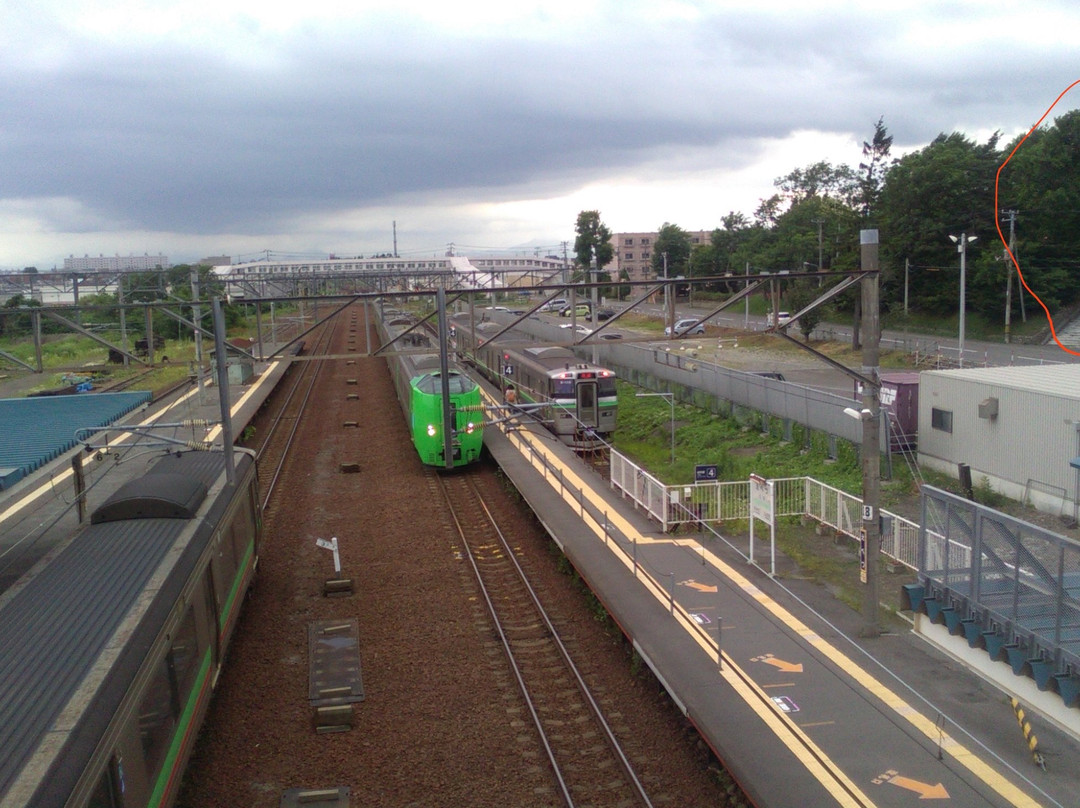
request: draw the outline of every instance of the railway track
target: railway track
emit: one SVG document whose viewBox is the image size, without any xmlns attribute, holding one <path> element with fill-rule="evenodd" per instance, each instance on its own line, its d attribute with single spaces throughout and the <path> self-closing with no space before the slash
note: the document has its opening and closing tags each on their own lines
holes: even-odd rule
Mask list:
<svg viewBox="0 0 1080 808">
<path fill-rule="evenodd" d="M 437 484 L 445 498 L 461 542 L 462 553 L 472 569 L 533 728 L 538 757 L 546 761 L 551 778 L 551 793 L 565 806 L 619 807 L 652 805 L 629 760 L 556 627 L 515 556 L 514 549 L 488 509 L 470 474 L 437 475 Z"/>
<path fill-rule="evenodd" d="M 312 332 L 312 361 L 294 363 L 287 372 L 288 388 L 276 392 L 267 399 L 268 410 L 259 420 L 266 425 L 256 450 L 262 501 L 260 505 L 265 519 L 273 516 L 274 494 L 282 474 L 303 413 L 308 404 L 325 363 L 318 358 L 329 353 L 342 318 L 340 315 L 329 320 Z"/>
</svg>

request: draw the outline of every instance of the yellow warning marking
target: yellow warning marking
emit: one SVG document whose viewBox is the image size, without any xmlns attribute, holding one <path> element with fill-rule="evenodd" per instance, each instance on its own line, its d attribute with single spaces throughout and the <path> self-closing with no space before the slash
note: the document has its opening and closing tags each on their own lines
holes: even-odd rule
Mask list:
<svg viewBox="0 0 1080 808">
<path fill-rule="evenodd" d="M 718 591 L 718 587 L 714 585 L 708 585 L 702 584 L 690 579 L 690 580 L 679 582 L 679 585 L 688 587 L 696 590 L 700 592 L 714 593 Z"/>
<path fill-rule="evenodd" d="M 976 754 L 964 746 L 847 656 L 761 590 L 746 577 L 693 539 L 656 539 L 644 536 L 620 514 L 608 512 L 605 516 L 614 528 L 639 544 L 662 543 L 693 547 L 715 570 L 812 646 L 865 689 L 968 770 L 1016 808 L 1040 808 L 1041 804 L 1030 797 Z M 506 437 L 520 446 L 526 444 L 523 456 L 564 499 L 572 509 L 581 512 L 575 493 L 581 490 L 594 509 L 603 514 L 607 505 L 575 470 L 547 451 L 544 442 L 530 433 L 503 430 Z M 746 701 L 770 727 L 778 721 L 790 724 L 790 731 L 803 737 L 808 745 L 804 751 L 789 743 L 789 748 L 802 760 L 812 749 L 832 766 L 831 760 L 778 710 L 769 715 L 750 700 Z M 705 637 L 677 603 L 674 615 L 709 656 L 716 656 L 716 643 Z M 667 609 L 669 594 L 638 568 L 638 578 Z M 607 534 L 586 509 L 582 514 L 583 521 L 602 541 Z M 616 545 L 608 544 L 611 550 L 629 570 L 634 570 L 634 561 Z M 720 673 L 726 680 L 733 676 L 737 665 L 724 656 L 724 668 Z M 567 487 L 562 489 L 541 457 L 559 469 Z M 862 798 L 866 807 L 873 804 L 852 782 L 850 788 Z M 746 687 L 735 687 L 742 694 Z M 787 743 L 779 731 L 776 736 Z"/>
</svg>

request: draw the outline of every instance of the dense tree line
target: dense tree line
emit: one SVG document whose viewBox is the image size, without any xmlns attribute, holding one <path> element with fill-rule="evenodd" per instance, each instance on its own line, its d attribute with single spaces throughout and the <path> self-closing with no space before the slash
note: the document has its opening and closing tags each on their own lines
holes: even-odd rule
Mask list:
<svg viewBox="0 0 1080 808">
<path fill-rule="evenodd" d="M 819 162 L 790 172 L 774 181 L 776 193 L 761 202 L 751 216 L 731 210 L 712 233 L 710 243 L 690 250 L 686 232 L 667 222 L 659 231 L 652 269 L 662 276 L 659 253 L 667 251 L 669 275 L 719 276 L 770 271 L 852 270 L 859 266 L 859 230 L 870 227 L 879 230 L 883 312 L 903 311 L 906 270 L 909 309 L 930 316 L 955 316 L 959 298 L 959 256 L 950 236 L 978 236 L 967 248 L 967 310 L 995 323 L 1004 319 L 1009 262 L 997 229 L 1009 240 L 1029 288 L 1053 311 L 1080 301 L 1080 110 L 1073 110 L 1030 135 L 1003 144 L 998 133 L 982 144 L 958 132 L 940 135 L 923 148 L 895 160 L 891 155 L 892 138 L 882 120 L 878 120 L 856 167 Z M 1014 271 L 1012 303 L 1014 319 L 1022 306 L 1019 284 Z M 857 303 L 855 294 L 845 295 L 837 305 L 850 311 Z M 806 295 L 790 283 L 787 294 Z M 1024 291 L 1028 312 L 1033 310 L 1032 298 Z M 995 185 L 1000 171 L 1000 183 L 995 206 Z M 721 282 L 716 291 L 730 291 Z"/>
<path fill-rule="evenodd" d="M 125 304 L 154 303 L 171 303 L 173 309 L 188 318 L 192 310 L 183 304 L 192 301 L 191 265 L 181 264 L 167 269 L 124 274 L 120 276 L 121 291 L 81 296 L 75 314 L 64 313 L 65 317 L 77 319 L 81 326 L 99 331 L 119 329 L 119 311 L 117 305 L 122 299 Z M 41 305 L 35 299 L 19 294 L 0 304 L 0 337 L 23 337 L 33 332 L 30 310 Z M 224 296 L 224 284 L 213 275 L 209 266 L 202 265 L 198 268 L 201 300 Z M 194 339 L 189 328 L 178 328 L 175 320 L 156 310 L 151 315 L 155 334 L 164 335 L 178 334 L 188 339 Z M 145 336 L 145 319 L 141 312 L 128 309 L 124 329 L 134 337 Z M 243 313 L 241 306 L 227 305 L 222 308 L 228 328 L 242 321 Z M 43 317 L 40 322 L 43 333 L 50 334 L 68 333 L 67 327 Z M 202 307 L 203 328 L 210 329 L 209 306 Z"/>
</svg>

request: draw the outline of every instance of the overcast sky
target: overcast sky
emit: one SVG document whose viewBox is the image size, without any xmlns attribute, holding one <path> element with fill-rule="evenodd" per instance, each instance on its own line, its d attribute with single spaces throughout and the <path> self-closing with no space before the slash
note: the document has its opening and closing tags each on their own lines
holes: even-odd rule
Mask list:
<svg viewBox="0 0 1080 808">
<path fill-rule="evenodd" d="M 711 229 L 732 209 L 750 215 L 777 177 L 819 160 L 856 165 L 880 115 L 894 138 L 894 156 L 923 145 L 941 132 L 960 131 L 982 142 L 996 129 L 1010 137 L 1028 129 L 1063 89 L 1080 76 L 1080 4 L 1074 0 L 894 2 L 890 3 L 751 0 L 300 0 L 0 0 L 0 268 L 61 266 L 66 255 L 165 253 L 175 263 L 222 253 L 249 260 L 257 253 L 367 255 L 392 249 L 394 221 L 401 255 L 441 255 L 452 242 L 459 252 L 572 242 L 577 212 L 596 208 L 612 231 L 654 230 L 668 220 L 688 230 Z M 1061 101 L 1054 115 L 1080 106 L 1080 90 Z"/>
</svg>

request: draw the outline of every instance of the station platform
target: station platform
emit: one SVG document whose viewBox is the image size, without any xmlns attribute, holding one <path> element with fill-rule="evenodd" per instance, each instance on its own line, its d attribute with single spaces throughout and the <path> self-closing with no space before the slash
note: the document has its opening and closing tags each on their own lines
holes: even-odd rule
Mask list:
<svg viewBox="0 0 1080 808">
<path fill-rule="evenodd" d="M 81 442 L 69 440 L 64 451 L 51 454 L 51 461 L 41 464 L 0 493 L 0 596 L 28 571 L 73 536 L 82 521 L 121 484 L 142 474 L 148 465 L 170 446 L 181 448 L 189 442 L 208 441 L 220 446 L 222 410 L 217 386 L 192 383 L 152 403 L 148 394 L 126 394 L 139 404 L 117 412 L 110 424 L 100 418 L 101 398 L 90 393 L 64 397 L 65 432 L 72 437 L 78 429 L 108 427 Z M 234 442 L 240 439 L 245 429 L 288 368 L 289 360 L 257 363 L 253 377 L 245 384 L 230 384 L 228 389 Z M 84 507 L 80 513 L 77 486 L 82 486 Z M 215 422 L 209 428 L 199 422 Z"/>
<path fill-rule="evenodd" d="M 603 478 L 540 426 L 508 423 L 485 430 L 485 445 L 663 686 L 756 805 L 771 808 L 818 806 L 909 806 L 923 800 L 943 800 L 959 806 L 1075 806 L 1080 780 L 1072 763 L 1080 752 L 1076 741 L 1048 726 L 1038 728 L 1046 769 L 1036 767 L 1007 697 L 905 628 L 866 640 L 857 637 L 863 619 L 823 588 L 796 575 L 773 579 L 734 545 L 698 534 L 668 535 L 613 491 Z M 791 570 L 792 562 L 781 558 L 777 568 Z"/>
</svg>

